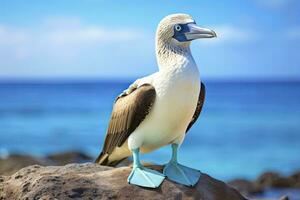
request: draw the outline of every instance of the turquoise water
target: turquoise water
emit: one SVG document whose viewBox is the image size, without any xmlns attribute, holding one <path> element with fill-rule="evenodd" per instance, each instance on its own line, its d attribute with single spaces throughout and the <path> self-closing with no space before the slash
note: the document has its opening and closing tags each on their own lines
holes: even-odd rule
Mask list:
<svg viewBox="0 0 300 200">
<path fill-rule="evenodd" d="M 206 81 L 207 98 L 201 116 L 188 134 L 180 150 L 179 159 L 184 164 L 200 169 L 204 172 L 221 179 L 226 180 L 237 177 L 254 178 L 265 170 L 275 170 L 287 175 L 300 168 L 300 83 L 294 82 L 273 82 L 269 83 L 257 82 L 218 82 Z M 114 98 L 124 89 L 128 86 L 129 82 L 99 81 L 101 82 L 77 83 L 0 83 L 0 154 L 15 153 L 25 153 L 37 155 L 44 155 L 50 153 L 69 150 L 81 150 L 96 157 L 101 148 L 111 109 Z M 145 160 L 163 164 L 170 158 L 170 148 L 166 147 L 142 157 Z"/>
</svg>

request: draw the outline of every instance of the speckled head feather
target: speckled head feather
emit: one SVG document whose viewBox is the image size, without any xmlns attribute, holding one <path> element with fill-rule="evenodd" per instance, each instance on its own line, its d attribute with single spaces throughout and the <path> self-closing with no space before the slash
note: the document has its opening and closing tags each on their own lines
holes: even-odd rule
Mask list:
<svg viewBox="0 0 300 200">
<path fill-rule="evenodd" d="M 174 28 L 176 24 L 181 24 L 194 23 L 194 21 L 190 15 L 184 14 L 171 14 L 162 19 L 159 24 L 156 33 L 156 50 L 157 60 L 159 68 L 160 69 L 166 68 L 166 66 L 172 66 L 172 62 L 177 62 L 178 58 L 180 59 L 179 57 L 184 54 L 190 53 L 189 44 L 190 46 L 190 41 L 182 42 L 177 41 L 173 36 L 174 36 L 175 30 Z"/>
<path fill-rule="evenodd" d="M 216 33 L 209 29 L 198 27 L 195 22 L 190 15 L 184 14 L 173 14 L 169 15 L 162 19 L 158 26 L 156 34 L 156 53 L 159 69 L 164 69 L 169 68 L 176 65 L 180 67 L 180 63 L 184 63 L 184 58 L 191 57 L 191 53 L 189 48 L 191 41 L 196 39 L 203 38 L 211 38 L 216 37 Z"/>
<path fill-rule="evenodd" d="M 174 26 L 177 24 L 183 24 L 194 23 L 194 21 L 190 15 L 184 14 L 171 14 L 162 19 L 159 24 L 157 29 L 156 36 L 156 43 L 158 46 L 158 43 L 166 43 L 164 44 L 176 43 L 173 45 L 185 46 L 191 42 L 180 43 L 173 38 L 174 34 Z"/>
</svg>

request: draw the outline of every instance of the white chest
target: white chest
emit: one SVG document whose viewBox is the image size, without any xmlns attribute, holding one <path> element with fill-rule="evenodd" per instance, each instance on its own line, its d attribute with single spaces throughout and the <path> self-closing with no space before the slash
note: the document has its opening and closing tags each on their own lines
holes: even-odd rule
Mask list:
<svg viewBox="0 0 300 200">
<path fill-rule="evenodd" d="M 166 106 L 168 109 L 172 104 L 178 108 L 189 107 L 193 105 L 198 100 L 198 96 L 200 91 L 200 79 L 198 69 L 193 59 L 192 58 L 188 59 L 184 58 L 181 62 L 177 62 L 177 66 L 173 66 L 169 69 L 160 72 L 158 78 L 154 81 L 154 85 L 156 89 L 157 97 L 160 101 L 165 103 L 170 106 Z"/>
<path fill-rule="evenodd" d="M 129 138 L 129 147 L 132 148 L 137 147 L 142 144 L 142 150 L 147 151 L 170 143 L 184 136 L 186 129 L 190 122 L 195 112 L 199 94 L 200 92 L 200 79 L 198 69 L 192 57 L 182 57 L 169 63 L 170 65 L 167 69 L 158 71 L 151 80 L 151 84 L 155 87 L 156 93 L 155 102 L 149 114 L 145 119 Z"/>
<path fill-rule="evenodd" d="M 196 65 L 194 66 L 186 66 L 169 71 L 163 72 L 157 76 L 157 78 L 154 82 L 154 87 L 155 85 L 157 95 L 153 109 L 149 117 L 149 121 L 151 125 L 151 134 L 147 135 L 149 136 L 148 141 L 151 143 L 162 143 L 166 144 L 184 134 L 185 134 L 186 129 L 191 120 L 196 108 L 197 103 L 200 90 L 200 80 L 198 71 Z"/>
</svg>

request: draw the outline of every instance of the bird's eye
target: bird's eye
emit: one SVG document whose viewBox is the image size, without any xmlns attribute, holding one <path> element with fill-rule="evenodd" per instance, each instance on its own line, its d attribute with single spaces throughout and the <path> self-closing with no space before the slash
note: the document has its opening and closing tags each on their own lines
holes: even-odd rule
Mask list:
<svg viewBox="0 0 300 200">
<path fill-rule="evenodd" d="M 181 29 L 182 29 L 180 25 L 176 24 L 175 27 L 176 32 L 177 31 L 181 31 Z"/>
</svg>

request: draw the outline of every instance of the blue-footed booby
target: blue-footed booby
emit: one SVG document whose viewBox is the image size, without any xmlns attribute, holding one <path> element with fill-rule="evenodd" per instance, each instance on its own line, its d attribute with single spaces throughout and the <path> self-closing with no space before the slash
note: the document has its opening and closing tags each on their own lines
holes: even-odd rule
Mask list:
<svg viewBox="0 0 300 200">
<path fill-rule="evenodd" d="M 190 44 L 192 40 L 202 38 L 211 38 L 216 37 L 216 33 L 209 29 L 198 27 L 190 15 L 184 14 L 173 14 L 162 19 L 158 26 L 156 34 L 156 54 L 159 70 L 155 73 L 145 77 L 136 80 L 125 90 L 118 96 L 114 104 L 105 140 L 103 149 L 96 161 L 98 164 L 113 166 L 132 154 L 133 156 L 133 168 L 131 173 L 128 178 L 128 182 L 131 184 L 152 188 L 158 187 L 166 177 L 175 182 L 189 186 L 194 186 L 198 181 L 201 174 L 199 170 L 193 169 L 177 163 L 177 149 L 182 144 L 187 132 L 197 119 L 200 114 L 204 102 L 205 94 L 205 88 L 203 83 L 201 83 L 198 69 L 195 61 L 191 53 Z M 163 174 L 145 167 L 141 163 L 139 157 L 139 153 L 146 153 L 169 144 L 172 146 L 172 156 L 170 162 L 164 166 Z"/>
</svg>

